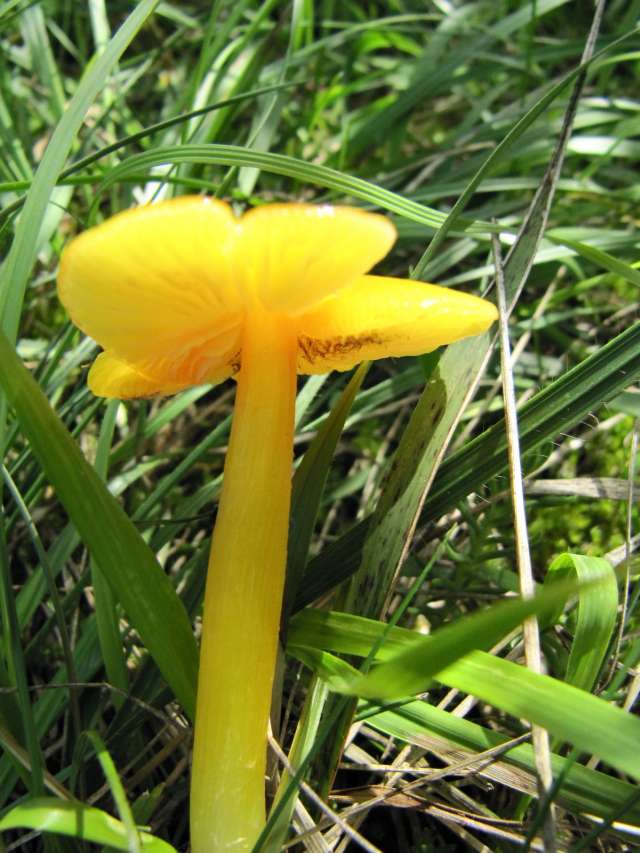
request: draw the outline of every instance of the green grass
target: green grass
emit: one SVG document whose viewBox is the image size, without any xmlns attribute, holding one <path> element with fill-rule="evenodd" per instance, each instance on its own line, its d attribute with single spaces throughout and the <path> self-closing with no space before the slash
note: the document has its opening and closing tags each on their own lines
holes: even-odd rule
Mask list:
<svg viewBox="0 0 640 853">
<path fill-rule="evenodd" d="M 245 207 L 281 199 L 357 204 L 392 216 L 400 239 L 379 270 L 493 295 L 492 234 L 501 240 L 513 346 L 523 342 L 514 365 L 534 578 L 543 592 L 540 605 L 500 604 L 519 587 L 497 348 L 492 334 L 461 342 L 434 356 L 378 362 L 366 372 L 300 380 L 293 515 L 283 637 L 289 644 L 276 737 L 295 769 L 284 774 L 261 847 L 276 852 L 314 825 L 333 850 L 345 834 L 297 784 L 304 779 L 373 849 L 419 851 L 539 846 L 549 808 L 536 797 L 536 757 L 525 721 L 547 726 L 551 738 L 555 832 L 563 849 L 627 850 L 640 830 L 635 669 L 639 660 L 637 512 L 632 493 L 640 368 L 638 158 L 640 130 L 638 0 L 609 0 L 588 66 L 579 67 L 592 22 L 592 4 L 555 0 L 448 3 L 218 0 L 208 3 L 5 0 L 0 6 L 0 442 L 3 446 L 0 580 L 0 850 L 188 850 L 188 762 L 196 680 L 200 604 L 233 400 L 232 385 L 193 389 L 169 399 L 104 404 L 86 390 L 86 372 L 96 348 L 71 327 L 56 297 L 55 281 L 61 249 L 74 234 L 118 211 L 153 198 L 205 191 Z M 531 607 L 544 614 L 542 640 L 547 676 L 525 669 L 520 621 Z M 536 485 L 561 480 L 561 492 L 543 495 Z"/>
</svg>

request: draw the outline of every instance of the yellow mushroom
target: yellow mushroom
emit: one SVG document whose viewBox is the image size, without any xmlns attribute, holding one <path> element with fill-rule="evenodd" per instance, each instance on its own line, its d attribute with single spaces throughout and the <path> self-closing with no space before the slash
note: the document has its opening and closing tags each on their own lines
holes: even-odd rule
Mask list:
<svg viewBox="0 0 640 853">
<path fill-rule="evenodd" d="M 439 346 L 486 330 L 497 316 L 493 305 L 479 298 L 423 283 L 365 274 L 388 252 L 396 238 L 394 226 L 383 216 L 345 207 L 286 204 L 265 205 L 237 218 L 226 203 L 202 197 L 185 197 L 121 213 L 74 239 L 62 254 L 58 284 L 60 298 L 74 322 L 104 348 L 89 372 L 89 386 L 97 396 L 128 398 L 174 393 L 191 385 L 218 382 L 234 374 L 237 380 L 235 408 L 217 520 L 213 536 L 204 605 L 191 792 L 191 842 L 194 853 L 251 849 L 265 822 L 264 786 L 266 743 L 285 569 L 290 495 L 296 374 L 347 370 L 362 360 L 425 353 Z"/>
</svg>

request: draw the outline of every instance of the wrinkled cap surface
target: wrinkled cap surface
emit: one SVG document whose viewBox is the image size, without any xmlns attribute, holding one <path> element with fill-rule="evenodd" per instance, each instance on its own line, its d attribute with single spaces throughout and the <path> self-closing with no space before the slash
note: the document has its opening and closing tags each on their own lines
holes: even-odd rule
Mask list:
<svg viewBox="0 0 640 853">
<path fill-rule="evenodd" d="M 267 311 L 287 316 L 296 333 L 298 370 L 305 374 L 349 369 L 364 359 L 421 354 L 447 343 L 484 331 L 498 315 L 493 305 L 481 299 L 429 284 L 365 274 L 388 253 L 395 240 L 395 228 L 385 217 L 354 208 L 299 204 L 274 204 L 256 208 L 237 218 L 226 203 L 204 197 L 185 197 L 123 212 L 74 238 L 62 254 L 58 283 L 59 297 L 75 323 L 104 348 L 89 372 L 89 386 L 99 396 L 125 398 L 174 393 L 191 385 L 220 382 L 241 368 L 244 317 L 251 311 Z"/>
</svg>

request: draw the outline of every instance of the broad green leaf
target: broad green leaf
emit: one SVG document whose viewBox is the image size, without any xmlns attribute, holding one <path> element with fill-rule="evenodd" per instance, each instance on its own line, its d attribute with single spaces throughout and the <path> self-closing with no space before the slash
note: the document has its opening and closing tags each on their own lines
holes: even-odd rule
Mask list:
<svg viewBox="0 0 640 853">
<path fill-rule="evenodd" d="M 461 341 L 446 349 L 434 368 L 395 453 L 376 508 L 368 523 L 358 571 L 350 582 L 344 602 L 340 604 L 340 609 L 376 619 L 382 613 L 395 577 L 399 571 L 413 535 L 420 511 L 462 413 L 480 377 L 489 350 L 491 337 L 488 333 Z"/>
<path fill-rule="evenodd" d="M 0 831 L 24 828 L 44 832 L 52 832 L 99 844 L 106 845 L 116 850 L 131 851 L 125 825 L 102 810 L 79 803 L 64 801 L 50 797 L 39 797 L 27 801 L 14 807 L 0 819 Z M 141 849 L 150 853 L 176 853 L 175 849 L 168 843 L 145 832 L 139 832 Z"/>
<path fill-rule="evenodd" d="M 194 715 L 197 672 L 197 648 L 187 614 L 170 581 L 157 563 L 153 554 L 129 519 L 90 465 L 53 410 L 38 385 L 22 364 L 4 335 L 0 333 L 0 386 L 16 412 L 22 430 L 59 497 L 137 631 L 188 714 Z"/>
</svg>

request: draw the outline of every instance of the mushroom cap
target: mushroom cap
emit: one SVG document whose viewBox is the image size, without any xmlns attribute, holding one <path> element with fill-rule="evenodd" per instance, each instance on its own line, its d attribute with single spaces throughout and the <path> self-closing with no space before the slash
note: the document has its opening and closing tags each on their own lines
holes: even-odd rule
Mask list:
<svg viewBox="0 0 640 853">
<path fill-rule="evenodd" d="M 58 295 L 75 323 L 105 349 L 90 369 L 89 384 L 96 395 L 123 398 L 170 394 L 192 385 L 222 381 L 240 369 L 244 317 L 250 311 L 267 311 L 288 316 L 298 338 L 298 370 L 304 374 L 348 369 L 365 359 L 423 353 L 460 338 L 484 331 L 498 315 L 493 305 L 481 299 L 434 285 L 364 274 L 390 250 L 397 233 L 387 218 L 355 208 L 300 204 L 272 204 L 253 209 L 238 219 L 226 203 L 205 197 L 189 196 L 125 211 L 76 237 L 63 251 L 58 279 Z"/>
</svg>

